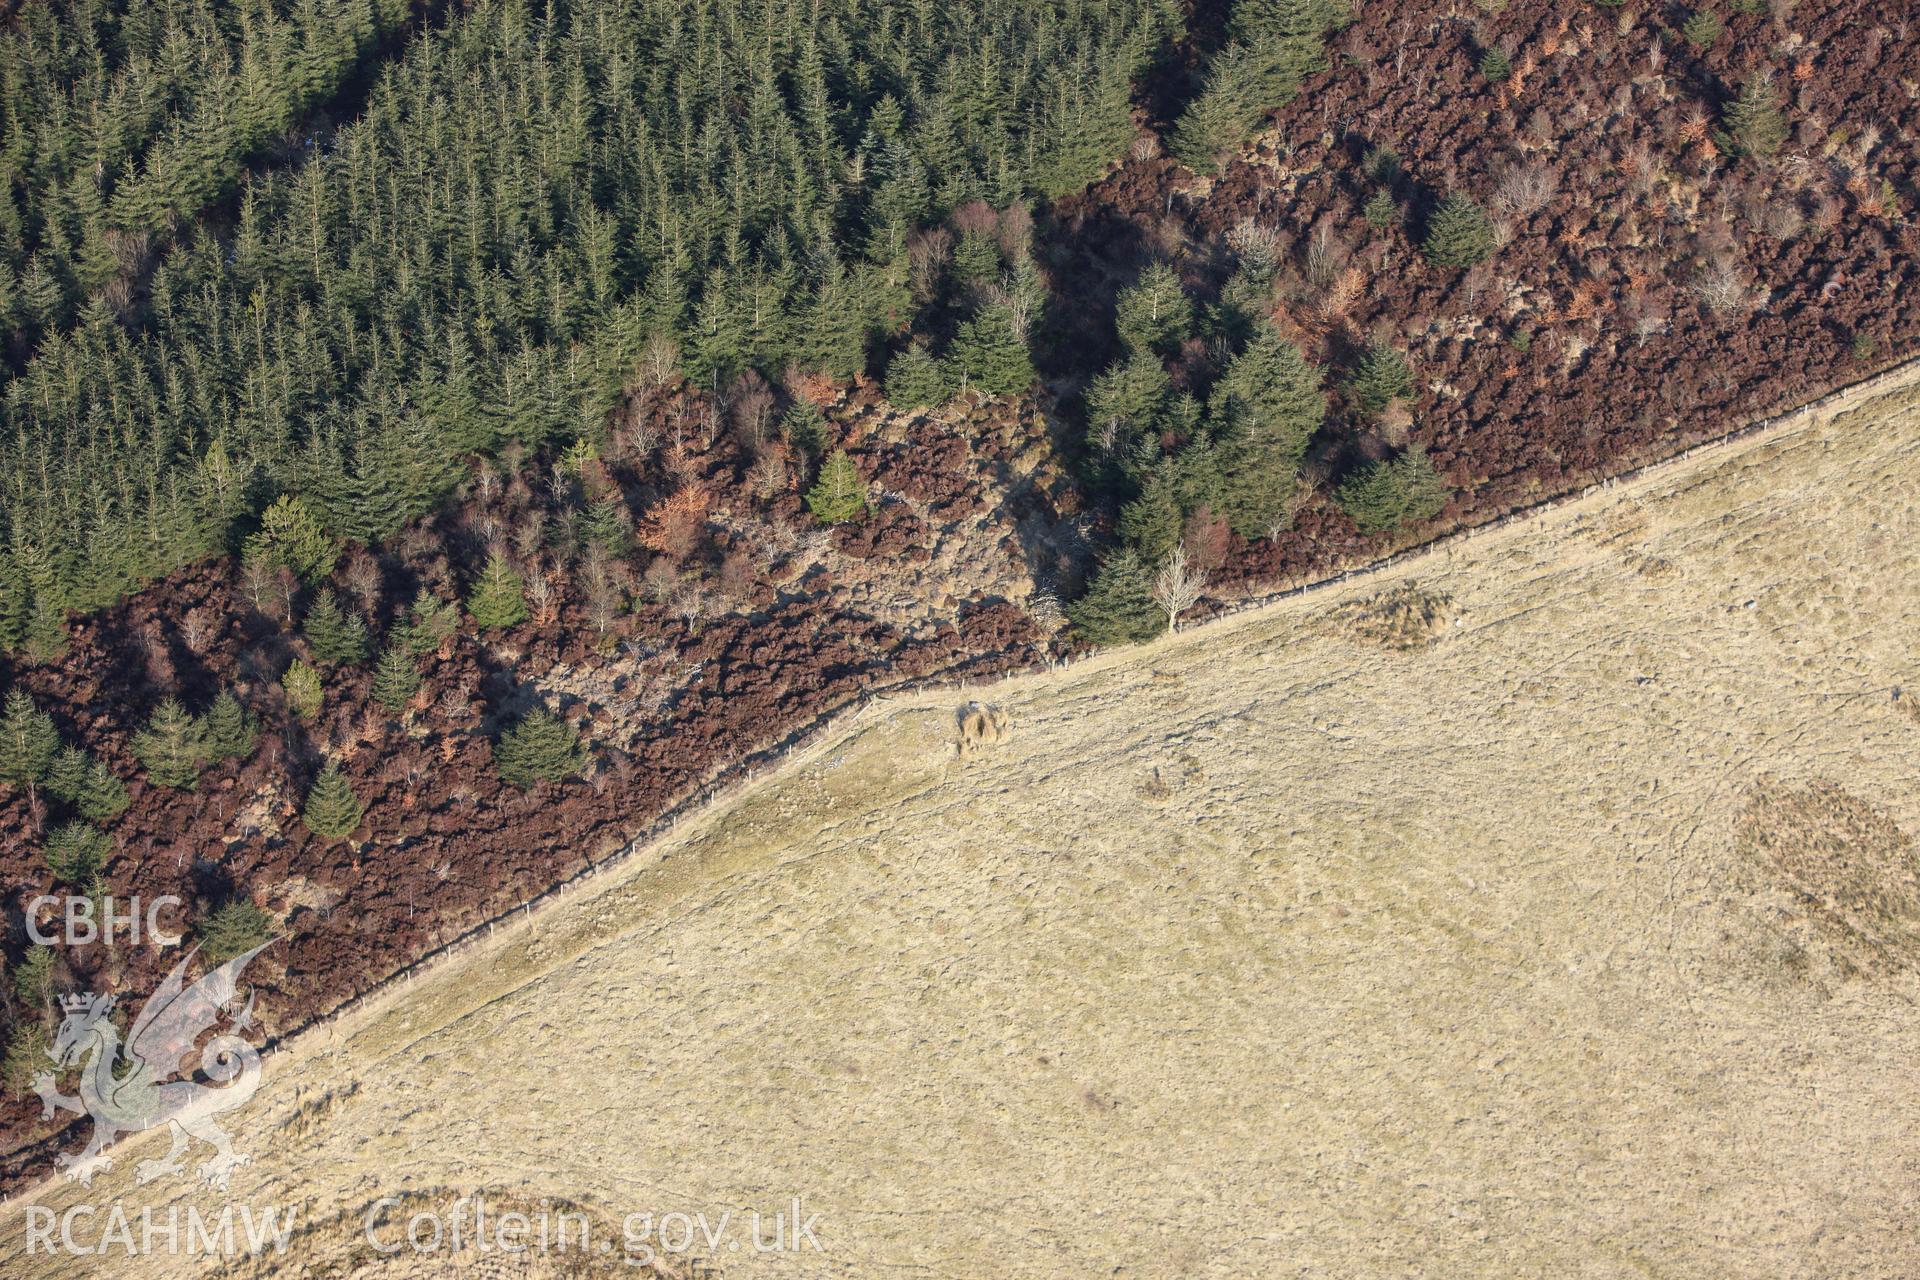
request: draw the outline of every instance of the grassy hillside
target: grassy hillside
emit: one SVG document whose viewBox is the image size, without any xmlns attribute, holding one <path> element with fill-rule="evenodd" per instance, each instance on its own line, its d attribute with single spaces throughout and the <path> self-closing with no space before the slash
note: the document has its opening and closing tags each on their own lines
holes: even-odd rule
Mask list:
<svg viewBox="0 0 1920 1280">
<path fill-rule="evenodd" d="M 1920 889 L 1912 877 L 1920 724 L 1890 690 L 1915 683 L 1912 622 L 1920 613 L 1920 419 L 1911 387 L 1831 421 L 1809 421 L 1399 567 L 1166 643 L 983 691 L 1010 716 L 1002 742 L 961 755 L 952 692 L 877 706 L 724 807 L 278 1059 L 233 1131 L 256 1163 L 234 1175 L 235 1202 L 302 1206 L 290 1252 L 220 1273 L 450 1277 L 504 1264 L 467 1251 L 374 1257 L 362 1234 L 369 1207 L 390 1194 L 382 1240 L 461 1193 L 579 1207 L 615 1238 L 626 1213 L 817 1212 L 819 1254 L 711 1250 L 718 1276 L 1524 1276 L 1912 1276 L 1920 1250 L 1906 1219 L 1920 1157 L 1920 1106 L 1908 1070 L 1920 1046 Z M 0 1269 L 23 1276 L 214 1273 L 192 1257 L 29 1257 L 18 1208 L 0 1216 Z M 34 1201 L 186 1208 L 206 1195 L 184 1179 L 132 1186 L 134 1164 L 164 1149 L 154 1134 L 86 1191 L 53 1186 Z M 616 1257 L 573 1255 L 571 1275 L 635 1274 Z"/>
</svg>

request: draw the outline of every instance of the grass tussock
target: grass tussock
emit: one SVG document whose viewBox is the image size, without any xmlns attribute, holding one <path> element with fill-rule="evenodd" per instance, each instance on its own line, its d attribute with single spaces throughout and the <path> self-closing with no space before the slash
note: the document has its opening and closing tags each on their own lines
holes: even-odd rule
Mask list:
<svg viewBox="0 0 1920 1280">
<path fill-rule="evenodd" d="M 1821 935 L 1865 969 L 1907 968 L 1920 961 L 1920 864 L 1913 841 L 1884 811 L 1825 780 L 1795 788 L 1767 778 L 1755 786 L 1735 821 L 1736 844 L 1788 891 Z"/>
<path fill-rule="evenodd" d="M 1457 613 L 1450 596 L 1425 590 L 1414 583 L 1408 583 L 1375 597 L 1343 606 L 1335 614 L 1350 635 L 1364 643 L 1391 650 L 1413 650 L 1427 647 L 1437 642 L 1456 621 Z"/>
</svg>

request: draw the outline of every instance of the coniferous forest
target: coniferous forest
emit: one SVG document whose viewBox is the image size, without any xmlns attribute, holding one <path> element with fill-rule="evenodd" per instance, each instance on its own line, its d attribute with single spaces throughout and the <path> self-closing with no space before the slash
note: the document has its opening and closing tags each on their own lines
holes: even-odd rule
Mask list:
<svg viewBox="0 0 1920 1280">
<path fill-rule="evenodd" d="M 914 325 L 909 233 L 972 200 L 996 206 L 1066 194 L 1098 176 L 1131 139 L 1130 85 L 1168 36 L 1172 9 L 1158 0 L 991 0 L 985 4 L 497 0 L 417 31 L 348 124 L 308 134 L 299 123 L 383 36 L 413 16 L 404 3 L 97 3 L 29 7 L 5 44 L 5 148 L 12 179 L 0 247 L 0 311 L 14 364 L 1 407 L 6 642 L 18 645 L 33 616 L 96 609 L 183 562 L 237 547 L 275 495 L 300 495 L 335 536 L 375 540 L 436 504 L 463 476 L 462 457 L 593 439 L 650 342 L 672 341 L 693 384 L 718 388 L 745 370 L 799 367 L 846 379 Z M 969 319 L 985 346 L 1008 324 L 1004 305 Z M 258 164 L 273 137 L 291 132 L 284 162 Z"/>
</svg>

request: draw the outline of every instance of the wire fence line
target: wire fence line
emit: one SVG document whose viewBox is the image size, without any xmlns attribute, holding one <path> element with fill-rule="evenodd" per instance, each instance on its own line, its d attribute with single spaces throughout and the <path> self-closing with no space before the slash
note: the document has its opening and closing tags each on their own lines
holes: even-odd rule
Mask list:
<svg viewBox="0 0 1920 1280">
<path fill-rule="evenodd" d="M 1297 596 L 1385 572 L 1403 562 L 1445 550 L 1449 551 L 1517 524 L 1536 519 L 1617 487 L 1657 478 L 1663 472 L 1681 470 L 1691 461 L 1783 428 L 1802 425 L 1850 411 L 1871 400 L 1920 380 L 1920 357 L 1895 363 L 1872 375 L 1804 403 L 1584 485 L 1414 543 L 1359 566 L 1296 581 L 1283 588 L 1230 602 L 1222 601 L 1200 621 L 1209 622 L 1260 609 Z"/>
<path fill-rule="evenodd" d="M 309 1040 L 337 1037 L 344 1025 L 437 968 L 498 937 L 501 931 L 530 928 L 537 911 L 588 891 L 603 873 L 614 871 L 791 762 L 815 744 L 846 732 L 877 707 L 905 710 L 914 698 L 938 692 L 958 697 L 1027 675 L 1068 670 L 1116 651 L 1094 650 L 972 674 L 938 673 L 865 689 L 718 769 L 627 840 L 613 856 L 587 865 L 536 895 L 479 922 L 341 1004 L 270 1037 L 261 1046 L 262 1057 L 294 1052 Z M 1584 486 L 1396 551 L 1366 564 L 1290 584 L 1277 590 L 1231 602 L 1221 602 L 1183 636 L 1302 596 L 1388 572 L 1399 565 L 1456 548 L 1616 488 L 1683 469 L 1687 463 L 1771 432 L 1830 418 L 1920 380 L 1920 357 L 1890 365 L 1873 375 L 1789 409 Z M 49 1179 L 19 1185 L 3 1202 L 15 1204 Z M 48 1151 L 61 1140 L 57 1133 L 46 1140 Z"/>
<path fill-rule="evenodd" d="M 910 698 L 938 691 L 961 696 L 1029 674 L 1068 670 L 1112 650 L 1095 650 L 973 674 L 938 673 L 865 689 L 719 769 L 671 805 L 607 859 L 589 864 L 526 900 L 468 928 L 349 1000 L 265 1041 L 264 1053 L 287 1052 L 310 1035 L 336 1032 L 341 1024 L 427 972 L 496 937 L 500 929 L 527 928 L 537 911 L 579 893 L 606 872 L 618 869 L 753 783 L 771 775 L 816 744 L 845 732 L 876 706 L 891 704 L 897 711 Z M 1291 584 L 1279 590 L 1217 606 L 1199 623 L 1201 627 L 1392 570 L 1401 564 L 1458 547 L 1606 491 L 1682 469 L 1687 463 L 1776 430 L 1835 416 L 1920 379 L 1920 358 L 1904 361 L 1813 400 L 1592 483 L 1393 552 L 1367 564 Z"/>
</svg>

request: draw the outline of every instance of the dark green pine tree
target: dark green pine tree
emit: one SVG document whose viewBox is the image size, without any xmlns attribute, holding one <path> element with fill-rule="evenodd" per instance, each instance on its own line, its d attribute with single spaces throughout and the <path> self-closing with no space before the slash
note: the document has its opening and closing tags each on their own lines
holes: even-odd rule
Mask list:
<svg viewBox="0 0 1920 1280">
<path fill-rule="evenodd" d="M 454 604 L 434 594 L 429 588 L 421 586 L 410 608 L 410 616 L 405 628 L 405 638 L 410 649 L 416 654 L 430 653 L 439 649 L 457 633 L 459 624 L 459 610 Z"/>
<path fill-rule="evenodd" d="M 1435 516 L 1446 504 L 1452 491 L 1417 444 L 1395 459 L 1374 463 L 1341 485 L 1334 495 L 1339 506 L 1352 518 L 1363 533 L 1376 534 Z"/>
<path fill-rule="evenodd" d="M 252 754 L 258 733 L 257 720 L 231 691 L 221 691 L 206 716 L 208 749 L 215 759 L 244 759 Z"/>
<path fill-rule="evenodd" d="M 1205 175 L 1219 173 L 1221 161 L 1244 141 L 1263 112 L 1257 97 L 1265 60 L 1245 41 L 1233 41 L 1214 55 L 1202 91 L 1193 98 L 1175 123 L 1168 140 L 1171 154 L 1193 172 Z"/>
<path fill-rule="evenodd" d="M 1494 229 L 1488 216 L 1470 199 L 1457 193 L 1447 197 L 1438 207 L 1429 220 L 1421 251 L 1434 266 L 1450 268 L 1470 267 L 1484 261 L 1492 255 L 1496 247 Z"/>
<path fill-rule="evenodd" d="M 366 541 L 390 537 L 409 519 L 435 510 L 453 491 L 466 474 L 460 456 L 448 448 L 423 416 L 409 412 L 388 421 L 372 436 L 358 460 L 357 469 L 364 510 L 356 510 L 356 523 Z"/>
<path fill-rule="evenodd" d="M 1401 219 L 1398 204 L 1389 190 L 1382 188 L 1374 191 L 1364 205 L 1363 214 L 1369 225 L 1379 231 L 1386 231 Z"/>
<path fill-rule="evenodd" d="M 822 467 L 816 483 L 806 495 L 806 503 L 816 519 L 825 524 L 843 523 L 861 518 L 867 513 L 867 487 L 847 452 L 843 449 L 834 451 Z"/>
<path fill-rule="evenodd" d="M 21 545 L 0 569 L 7 579 L 6 589 L 0 592 L 0 647 L 18 647 L 37 660 L 50 662 L 64 651 L 67 641 L 65 620 L 66 598 L 57 572 L 48 557 L 34 545 Z"/>
<path fill-rule="evenodd" d="M 795 300 L 797 272 L 790 262 L 777 257 L 772 264 L 759 264 L 742 285 L 745 310 L 746 358 L 751 366 L 764 370 L 779 370 L 794 358 Z"/>
<path fill-rule="evenodd" d="M 0 553 L 0 649 L 15 650 L 21 645 L 33 607 L 32 595 L 13 556 Z M 4 328 L 5 306 L 4 288 L 6 281 L 4 262 L 0 260 L 0 328 Z"/>
<path fill-rule="evenodd" d="M 826 419 L 818 406 L 802 395 L 795 398 L 782 418 L 781 427 L 783 436 L 800 456 L 810 459 L 816 459 L 824 452 L 828 438 Z"/>
<path fill-rule="evenodd" d="M 869 121 L 870 137 L 868 149 L 874 156 L 874 194 L 867 211 L 868 255 L 874 261 L 889 261 L 914 227 L 925 221 L 930 210 L 931 196 L 925 169 L 909 147 L 882 132 L 892 125 L 880 118 L 879 107 Z M 900 110 L 889 94 L 883 101 L 893 111 Z"/>
<path fill-rule="evenodd" d="M 1077 633 L 1089 642 L 1100 645 L 1134 643 L 1156 636 L 1165 626 L 1165 612 L 1151 599 L 1152 577 L 1133 550 L 1119 549 L 1107 557 L 1086 593 L 1066 610 Z"/>
<path fill-rule="evenodd" d="M 329 762 L 308 793 L 302 812 L 302 821 L 313 834 L 326 841 L 335 841 L 348 835 L 357 828 L 365 812 L 365 807 L 335 763 Z"/>
<path fill-rule="evenodd" d="M 912 286 L 912 261 L 905 237 L 901 236 L 890 254 L 881 260 L 862 262 L 856 269 L 856 289 L 864 304 L 864 335 L 894 335 L 907 331 L 916 315 L 916 304 Z M 865 358 L 863 335 L 863 367 Z"/>
<path fill-rule="evenodd" d="M 365 623 L 358 615 L 342 609 L 337 596 L 331 589 L 323 587 L 319 590 L 304 622 L 303 631 L 316 658 L 327 664 L 353 664 L 362 661 L 367 655 L 369 641 Z"/>
<path fill-rule="evenodd" d="M 47 1004 L 52 994 L 54 978 L 54 953 L 50 946 L 36 945 L 29 948 L 18 965 L 13 968 L 11 979 L 15 993 L 19 1000 L 33 1010 L 38 1011 Z"/>
<path fill-rule="evenodd" d="M 1097 376 L 1087 398 L 1090 435 L 1097 447 L 1127 458 L 1138 440 L 1158 433 L 1162 428 L 1172 403 L 1172 387 L 1163 362 L 1149 353 L 1136 353 Z"/>
<path fill-rule="evenodd" d="M 1285 35 L 1274 32 L 1260 32 L 1237 37 L 1212 58 L 1205 85 L 1176 123 L 1168 144 L 1175 157 L 1197 173 L 1217 173 L 1221 158 L 1235 152 L 1271 110 L 1291 102 L 1303 77 L 1327 65 L 1320 34 Z"/>
<path fill-rule="evenodd" d="M 1006 396 L 1025 390 L 1033 380 L 1034 370 L 1026 344 L 1015 332 L 1010 318 L 1003 307 L 990 307 L 977 317 L 962 324 L 947 357 L 947 380 L 950 385 L 977 390 L 988 396 Z"/>
<path fill-rule="evenodd" d="M 289 708 L 300 720 L 312 720 L 320 710 L 324 699 L 324 691 L 319 673 L 312 667 L 297 659 L 290 664 L 280 682 Z"/>
<path fill-rule="evenodd" d="M 1349 399 L 1363 412 L 1373 416 L 1381 415 L 1397 400 L 1411 399 L 1413 391 L 1412 374 L 1405 357 L 1396 349 L 1385 343 L 1376 341 L 1369 344 L 1346 383 Z"/>
<path fill-rule="evenodd" d="M 1230 362 L 1216 388 L 1216 403 L 1227 402 L 1250 413 L 1261 421 L 1252 429 L 1257 435 L 1274 437 L 1298 457 L 1322 422 L 1326 408 L 1319 369 L 1307 361 L 1296 346 L 1286 340 L 1270 325 L 1260 325 L 1245 350 Z"/>
<path fill-rule="evenodd" d="M 656 264 L 648 276 L 646 288 L 639 304 L 642 332 L 649 334 L 670 335 L 681 332 L 687 308 L 686 275 L 684 253 L 672 253 Z"/>
<path fill-rule="evenodd" d="M 101 763 L 79 747 L 67 747 L 55 757 L 45 783 L 49 792 L 83 817 L 95 821 L 102 821 L 124 811 L 129 801 L 124 785 Z"/>
<path fill-rule="evenodd" d="M 376 668 L 372 683 L 372 693 L 377 702 L 391 712 L 398 714 L 420 688 L 421 676 L 415 659 L 408 645 L 403 640 L 395 639 L 384 651 Z"/>
<path fill-rule="evenodd" d="M 154 783 L 178 789 L 195 789 L 202 768 L 210 756 L 207 728 L 200 719 L 189 714 L 176 700 L 169 698 L 162 703 L 144 729 L 134 735 L 132 749 Z"/>
<path fill-rule="evenodd" d="M 449 329 L 434 366 L 415 384 L 414 397 L 445 453 L 453 457 L 489 450 L 498 444 L 497 423 L 482 393 L 479 371 L 469 342 L 455 329 Z"/>
<path fill-rule="evenodd" d="M 1037 130 L 1037 157 L 1031 186 L 1052 200 L 1071 194 L 1103 175 L 1112 158 L 1124 152 L 1135 132 L 1132 117 L 1131 72 L 1124 60 L 1088 58 L 1072 67 L 1074 74 L 1055 76 L 1041 129 Z"/>
<path fill-rule="evenodd" d="M 730 280 L 724 273 L 717 273 L 705 282 L 689 336 L 688 376 L 696 385 L 710 390 L 726 384 L 745 367 L 746 335 Z"/>
<path fill-rule="evenodd" d="M 310 507 L 298 495 L 282 495 L 262 513 L 260 530 L 247 540 L 245 555 L 247 560 L 286 565 L 309 584 L 318 583 L 330 573 L 338 558 L 338 547 L 326 534 Z"/>
<path fill-rule="evenodd" d="M 90 754 L 80 747 L 67 746 L 56 753 L 44 778 L 45 787 L 49 794 L 70 806 L 77 806 L 86 789 L 94 761 Z"/>
<path fill-rule="evenodd" d="M 1182 531 L 1183 512 L 1176 469 L 1169 460 L 1164 460 L 1148 477 L 1139 494 L 1121 509 L 1118 530 L 1127 547 L 1136 553 L 1143 564 L 1155 564 L 1178 543 Z"/>
<path fill-rule="evenodd" d="M 932 356 L 923 342 L 917 340 L 894 356 L 888 367 L 886 379 L 887 398 L 898 408 L 921 408 L 941 405 L 947 398 L 947 387 L 938 361 Z"/>
<path fill-rule="evenodd" d="M 428 419 L 415 412 L 399 412 L 377 419 L 361 416 L 341 435 L 320 435 L 310 441 L 299 470 L 303 489 L 322 512 L 327 527 L 345 536 L 369 543 L 391 536 L 410 518 L 433 510 L 451 491 L 463 474 L 460 457 L 435 435 Z"/>
<path fill-rule="evenodd" d="M 59 734 L 50 716 L 38 709 L 25 691 L 16 688 L 8 692 L 0 718 L 0 780 L 32 793 L 47 777 L 60 746 Z"/>
<path fill-rule="evenodd" d="M 529 617 L 523 579 L 503 554 L 494 551 L 468 598 L 467 610 L 481 630 L 495 630 L 514 626 Z"/>
<path fill-rule="evenodd" d="M 1681 35 L 1691 44 L 1702 52 L 1711 47 L 1725 31 L 1724 21 L 1711 9 L 1696 9 L 1681 25 Z"/>
<path fill-rule="evenodd" d="M 1317 36 L 1348 21 L 1350 16 L 1347 5 L 1338 0 L 1236 0 L 1232 14 L 1232 30 L 1237 37 L 1249 40 L 1286 37 Z"/>
<path fill-rule="evenodd" d="M 999 280 L 1001 269 L 1001 256 L 997 245 L 991 236 L 981 231 L 969 229 L 960 236 L 953 252 L 952 268 L 955 279 L 963 283 L 990 283 Z"/>
<path fill-rule="evenodd" d="M 615 558 L 626 555 L 632 548 L 632 526 L 630 514 L 617 490 L 608 493 L 589 505 L 581 521 L 580 533 L 588 544 L 599 547 Z"/>
<path fill-rule="evenodd" d="M 1237 533 L 1251 540 L 1286 522 L 1302 458 L 1325 417 L 1325 398 L 1320 388 L 1321 373 L 1270 325 L 1261 324 L 1245 350 L 1231 362 L 1216 389 L 1211 412 L 1220 451 L 1218 509 Z"/>
<path fill-rule="evenodd" d="M 1120 338 L 1130 351 L 1137 353 L 1150 352 L 1163 358 L 1171 357 L 1192 331 L 1193 306 L 1173 268 L 1165 263 L 1154 263 L 1145 269 L 1134 284 L 1121 291 L 1117 301 L 1117 326 Z"/>
<path fill-rule="evenodd" d="M 234 901 L 224 904 L 213 912 L 197 929 L 199 948 L 208 965 L 218 965 L 263 945 L 272 937 L 273 918 L 249 901 Z"/>
<path fill-rule="evenodd" d="M 1186 521 L 1198 507 L 1207 506 L 1210 515 L 1220 516 L 1225 484 L 1225 468 L 1232 463 L 1231 451 L 1224 448 L 1201 432 L 1171 457 L 1174 489 L 1183 518 L 1183 532 Z"/>
<path fill-rule="evenodd" d="M 101 875 L 111 854 L 112 842 L 107 835 L 89 824 L 76 822 L 62 825 L 48 835 L 43 851 L 46 863 L 60 880 L 91 895 L 99 891 Z"/>
<path fill-rule="evenodd" d="M 502 778 L 517 787 L 530 788 L 540 781 L 558 781 L 578 773 L 585 764 L 585 752 L 579 741 L 578 731 L 543 706 L 537 706 L 504 732 L 495 746 L 495 761 Z"/>
<path fill-rule="evenodd" d="M 1790 132 L 1768 74 L 1761 72 L 1747 78 L 1737 99 L 1728 105 L 1722 116 L 1724 140 L 1731 143 L 1726 149 L 1738 154 L 1763 159 L 1771 158 L 1786 141 Z"/>
<path fill-rule="evenodd" d="M 838 380 L 847 380 L 865 368 L 867 332 L 866 309 L 844 267 L 837 260 L 830 264 L 802 326 L 802 359 L 807 368 L 823 372 Z"/>
</svg>

